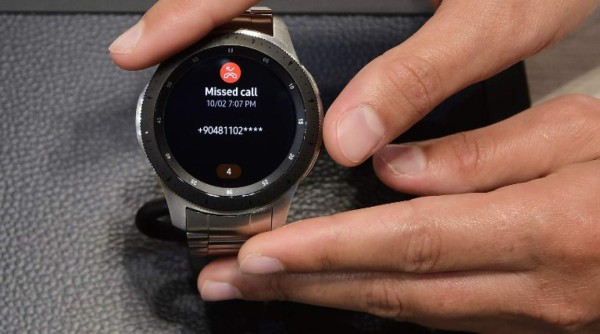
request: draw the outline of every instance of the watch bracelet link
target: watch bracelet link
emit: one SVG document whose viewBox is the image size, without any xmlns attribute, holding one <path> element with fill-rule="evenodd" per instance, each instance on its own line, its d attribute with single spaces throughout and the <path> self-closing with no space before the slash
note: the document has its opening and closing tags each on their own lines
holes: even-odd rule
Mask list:
<svg viewBox="0 0 600 334">
<path fill-rule="evenodd" d="M 261 212 L 232 216 L 223 216 L 207 214 L 191 209 L 186 209 L 186 226 L 189 251 L 191 257 L 203 257 L 209 255 L 224 255 L 237 253 L 244 242 L 254 235 L 260 233 L 272 230 L 273 214 L 273 208 Z"/>
<path fill-rule="evenodd" d="M 273 14 L 271 9 L 267 7 L 252 7 L 242 14 L 228 23 L 224 24 L 215 30 L 222 32 L 234 31 L 240 29 L 247 29 L 273 36 L 274 32 L 273 23 Z"/>
<path fill-rule="evenodd" d="M 203 213 L 189 208 L 186 211 L 186 229 L 190 261 L 194 271 L 198 270 L 199 263 L 204 257 L 209 256 L 229 255 L 237 253 L 245 241 L 256 234 L 272 230 L 273 226 L 273 208 L 257 213 L 229 216 L 222 216 Z M 240 29 L 247 29 L 273 36 L 274 30 L 272 9 L 266 7 L 253 7 L 230 22 L 214 29 L 220 33 L 234 31 Z"/>
</svg>

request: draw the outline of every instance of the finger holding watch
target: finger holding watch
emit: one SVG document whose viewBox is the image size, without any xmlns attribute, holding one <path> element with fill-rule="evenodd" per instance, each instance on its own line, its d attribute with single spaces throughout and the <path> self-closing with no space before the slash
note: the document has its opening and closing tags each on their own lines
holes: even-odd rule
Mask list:
<svg viewBox="0 0 600 334">
<path fill-rule="evenodd" d="M 450 96 L 465 87 L 490 77 L 515 63 L 528 57 L 554 44 L 577 27 L 599 5 L 597 0 L 572 1 L 550 0 L 520 1 L 494 1 L 445 0 L 422 28 L 406 41 L 382 55 L 363 68 L 349 83 L 329 109 L 324 122 L 324 141 L 329 154 L 339 163 L 346 166 L 355 166 L 365 161 L 420 120 L 437 105 Z"/>
<path fill-rule="evenodd" d="M 115 40 L 109 47 L 110 55 L 117 65 L 128 70 L 138 70 L 152 66 L 181 51 L 199 40 L 215 28 L 230 21 L 259 1 L 257 0 L 246 0 L 232 1 L 198 0 L 193 1 L 179 0 L 160 0 L 151 7 L 138 22 Z"/>
</svg>

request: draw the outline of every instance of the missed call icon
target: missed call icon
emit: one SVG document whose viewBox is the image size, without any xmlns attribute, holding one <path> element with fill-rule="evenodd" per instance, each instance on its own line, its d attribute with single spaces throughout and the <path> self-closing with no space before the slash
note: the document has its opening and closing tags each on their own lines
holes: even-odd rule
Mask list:
<svg viewBox="0 0 600 334">
<path fill-rule="evenodd" d="M 223 81 L 230 84 L 236 83 L 241 77 L 242 73 L 241 72 L 241 68 L 236 63 L 232 62 L 228 62 L 221 67 L 220 74 Z"/>
</svg>

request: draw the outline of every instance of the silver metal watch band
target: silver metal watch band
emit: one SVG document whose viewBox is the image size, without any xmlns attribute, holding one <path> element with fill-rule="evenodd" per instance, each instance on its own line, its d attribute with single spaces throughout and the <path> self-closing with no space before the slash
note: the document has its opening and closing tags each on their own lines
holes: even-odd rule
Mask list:
<svg viewBox="0 0 600 334">
<path fill-rule="evenodd" d="M 187 223 L 187 236 L 190 255 L 195 256 L 220 255 L 235 254 L 246 240 L 256 234 L 272 230 L 273 226 L 273 208 L 261 212 L 234 216 L 221 216 L 202 213 L 188 208 L 186 213 Z"/>
<path fill-rule="evenodd" d="M 244 242 L 253 235 L 272 230 L 274 212 L 273 208 L 250 214 L 226 216 L 208 214 L 187 208 L 186 213 L 186 230 L 190 257 L 193 263 L 194 258 L 216 255 L 236 254 Z M 219 32 L 234 31 L 240 29 L 254 30 L 272 36 L 274 29 L 272 9 L 265 7 L 252 7 L 243 14 L 230 22 L 216 29 Z"/>
<path fill-rule="evenodd" d="M 257 31 L 268 35 L 273 36 L 274 32 L 273 25 L 273 14 L 271 9 L 267 7 L 252 7 L 244 13 L 221 27 L 217 28 L 218 31 L 234 31 L 238 29 L 245 29 Z"/>
</svg>

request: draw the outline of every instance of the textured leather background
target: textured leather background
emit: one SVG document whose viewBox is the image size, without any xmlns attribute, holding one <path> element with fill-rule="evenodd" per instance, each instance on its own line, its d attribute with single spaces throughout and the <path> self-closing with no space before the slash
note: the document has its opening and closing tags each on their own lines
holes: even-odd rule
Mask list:
<svg viewBox="0 0 600 334">
<path fill-rule="evenodd" d="M 134 228 L 134 214 L 142 204 L 161 195 L 150 167 L 139 150 L 134 131 L 134 110 L 138 95 L 152 74 L 152 70 L 130 73 L 117 69 L 108 58 L 107 47 L 118 34 L 134 23 L 138 17 L 129 15 L 28 15 L 0 14 L 0 184 L 0 256 L 2 260 L 0 280 L 0 332 L 32 332 L 99 333 L 114 332 L 159 333 L 200 332 L 240 331 L 243 314 L 228 313 L 239 304 L 218 303 L 207 306 L 200 300 L 188 269 L 185 245 L 148 239 Z M 353 74 L 369 60 L 408 37 L 425 21 L 425 17 L 308 16 L 287 18 L 300 57 L 317 79 L 327 106 Z M 386 189 L 373 176 L 369 165 L 354 169 L 341 168 L 323 155 L 309 179 L 301 186 L 291 210 L 291 220 L 327 214 L 396 200 L 403 197 Z M 422 332 L 415 327 L 400 328 L 399 324 L 362 315 L 288 304 L 252 304 L 253 315 L 268 320 L 251 331 L 265 333 L 291 333 L 314 332 L 317 325 L 332 333 Z"/>
<path fill-rule="evenodd" d="M 321 13 L 388 14 L 420 14 L 433 12 L 433 7 L 429 1 L 417 0 L 377 0 L 373 1 L 355 0 L 304 0 L 300 1 L 278 0 L 261 0 L 260 4 L 271 8 L 277 13 L 296 14 Z M 54 0 L 50 1 L 30 0 L 2 0 L 0 4 L 0 11 L 61 12 L 91 12 L 130 13 L 145 12 L 157 0 L 105 0 L 101 1 L 93 0 Z"/>
</svg>

